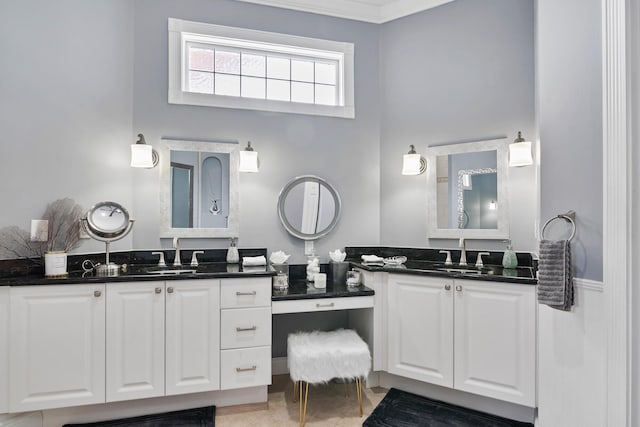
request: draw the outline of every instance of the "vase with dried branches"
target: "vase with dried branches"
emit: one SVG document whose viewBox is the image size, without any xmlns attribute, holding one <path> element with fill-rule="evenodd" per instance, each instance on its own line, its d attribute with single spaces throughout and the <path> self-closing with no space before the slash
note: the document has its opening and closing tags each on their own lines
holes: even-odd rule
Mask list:
<svg viewBox="0 0 640 427">
<path fill-rule="evenodd" d="M 68 198 L 60 199 L 48 204 L 42 219 L 48 221 L 48 238 L 46 248 L 44 255 L 45 265 L 45 275 L 50 277 L 67 276 L 67 253 L 79 246 L 80 238 L 80 219 L 82 215 L 82 208 L 72 199 Z"/>
<path fill-rule="evenodd" d="M 64 274 L 66 274 L 66 253 L 78 247 L 80 243 L 80 219 L 84 210 L 72 198 L 62 198 L 48 204 L 41 219 L 48 221 L 48 236 L 46 242 L 35 242 L 30 240 L 30 233 L 15 226 L 7 227 L 0 229 L 0 252 L 1 258 L 25 258 L 30 259 L 39 264 L 46 260 L 48 254 L 54 253 L 63 254 L 64 258 Z"/>
</svg>

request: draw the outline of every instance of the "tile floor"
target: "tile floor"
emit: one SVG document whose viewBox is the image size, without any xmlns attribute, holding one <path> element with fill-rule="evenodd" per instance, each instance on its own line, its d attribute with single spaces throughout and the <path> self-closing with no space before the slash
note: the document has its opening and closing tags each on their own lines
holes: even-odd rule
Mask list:
<svg viewBox="0 0 640 427">
<path fill-rule="evenodd" d="M 310 427 L 360 427 L 367 417 L 384 397 L 388 390 L 378 387 L 365 389 L 363 396 L 363 417 L 359 417 L 358 402 L 354 384 L 350 384 L 349 397 L 345 399 L 345 389 L 344 384 L 330 383 L 326 385 L 310 386 L 307 412 L 306 425 Z M 293 384 L 288 375 L 273 376 L 272 384 L 269 388 L 267 403 L 217 408 L 215 427 L 243 427 L 247 426 L 272 427 L 298 426 L 299 420 L 299 405 L 292 401 L 293 393 Z"/>
</svg>

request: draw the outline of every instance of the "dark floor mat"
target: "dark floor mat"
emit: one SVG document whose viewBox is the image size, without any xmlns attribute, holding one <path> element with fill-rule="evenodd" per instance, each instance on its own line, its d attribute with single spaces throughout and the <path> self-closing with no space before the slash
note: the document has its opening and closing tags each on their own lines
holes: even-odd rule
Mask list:
<svg viewBox="0 0 640 427">
<path fill-rule="evenodd" d="M 447 426 L 464 427 L 533 427 L 533 424 L 516 421 L 442 402 L 405 392 L 392 388 L 363 424 L 363 427 L 443 427 Z"/>
<path fill-rule="evenodd" d="M 62 427 L 174 427 L 178 426 L 183 427 L 214 427 L 215 423 L 215 406 L 207 406 L 209 407 L 196 408 L 170 412 L 140 416 L 131 418 L 112 420 L 82 424 L 67 424 Z"/>
</svg>

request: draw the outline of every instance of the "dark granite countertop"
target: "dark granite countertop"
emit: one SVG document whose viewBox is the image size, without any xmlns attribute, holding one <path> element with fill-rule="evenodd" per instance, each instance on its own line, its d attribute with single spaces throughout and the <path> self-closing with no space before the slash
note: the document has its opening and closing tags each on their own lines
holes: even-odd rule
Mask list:
<svg viewBox="0 0 640 427">
<path fill-rule="evenodd" d="M 347 259 L 353 266 L 369 271 L 383 271 L 391 273 L 435 276 L 462 279 L 536 285 L 537 260 L 533 258 L 532 254 L 525 252 L 517 252 L 518 267 L 514 269 L 503 269 L 502 264 L 503 251 L 481 251 L 490 253 L 483 258 L 485 267 L 480 270 L 473 267 L 479 250 L 466 250 L 466 256 L 468 261 L 467 272 L 457 271 L 460 267 L 457 262 L 460 258 L 460 249 L 448 249 L 451 253 L 453 264 L 448 266 L 444 265 L 445 256 L 439 253 L 440 249 L 426 248 L 380 247 L 364 247 L 346 247 Z M 408 261 L 398 266 L 386 265 L 362 264 L 361 255 L 376 255 L 383 258 L 395 256 L 405 256 Z"/>
<path fill-rule="evenodd" d="M 331 298 L 344 297 L 367 296 L 374 295 L 374 291 L 363 285 L 356 287 L 347 287 L 346 283 L 333 284 L 328 277 L 326 289 L 318 289 L 314 288 L 313 283 L 310 283 L 303 279 L 294 280 L 289 282 L 289 288 L 284 290 L 277 290 L 275 288 L 272 292 L 272 301 L 294 300 L 307 299 Z"/>
<path fill-rule="evenodd" d="M 466 267 L 470 270 L 466 272 L 456 271 L 459 267 L 457 264 L 446 266 L 442 263 L 436 263 L 428 261 L 408 261 L 401 265 L 391 265 L 367 264 L 354 260 L 348 260 L 354 268 L 355 267 L 368 271 L 382 271 L 397 274 L 404 274 L 421 275 L 473 280 L 514 283 L 521 284 L 536 285 L 537 281 L 532 267 L 518 267 L 514 269 L 506 269 L 501 266 L 487 265 L 482 270 L 474 271 L 473 265 Z"/>
<path fill-rule="evenodd" d="M 0 286 L 6 285 L 11 286 L 44 285 L 101 283 L 153 281 L 164 281 L 192 279 L 211 279 L 245 277 L 270 277 L 276 274 L 266 266 L 258 267 L 243 267 L 238 264 L 216 263 L 201 264 L 196 268 L 186 265 L 179 268 L 186 270 L 195 269 L 195 273 L 169 274 L 150 274 L 145 271 L 160 269 L 157 265 L 139 265 L 129 266 L 126 272 L 122 272 L 117 276 L 97 276 L 92 273 L 86 273 L 82 270 L 70 271 L 68 277 L 56 278 L 48 278 L 41 275 L 28 275 L 0 278 Z"/>
</svg>

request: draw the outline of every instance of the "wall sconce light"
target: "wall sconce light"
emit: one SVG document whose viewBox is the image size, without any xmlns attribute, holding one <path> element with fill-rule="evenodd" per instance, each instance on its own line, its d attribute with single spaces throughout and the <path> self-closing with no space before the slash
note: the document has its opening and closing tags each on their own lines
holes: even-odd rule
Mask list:
<svg viewBox="0 0 640 427">
<path fill-rule="evenodd" d="M 142 168 L 152 168 L 158 165 L 159 157 L 158 153 L 153 149 L 151 145 L 146 144 L 144 136 L 140 133 L 138 136 L 138 141 L 134 144 L 131 145 L 131 167 Z"/>
<path fill-rule="evenodd" d="M 489 204 L 489 210 L 496 210 L 497 208 L 497 202 L 496 204 L 495 200 L 492 200 Z"/>
<path fill-rule="evenodd" d="M 414 145 L 410 145 L 410 149 L 408 153 L 403 156 L 403 160 L 402 175 L 418 175 L 424 173 L 426 170 L 426 161 L 420 154 L 416 153 Z"/>
<path fill-rule="evenodd" d="M 251 142 L 248 140 L 247 147 L 239 152 L 239 172 L 246 172 L 255 173 L 259 171 L 258 153 L 251 146 Z"/>
<path fill-rule="evenodd" d="M 533 164 L 533 160 L 531 150 L 531 141 L 526 141 L 521 135 L 522 132 L 518 131 L 518 136 L 513 143 L 509 144 L 509 167 L 525 166 Z"/>
</svg>

